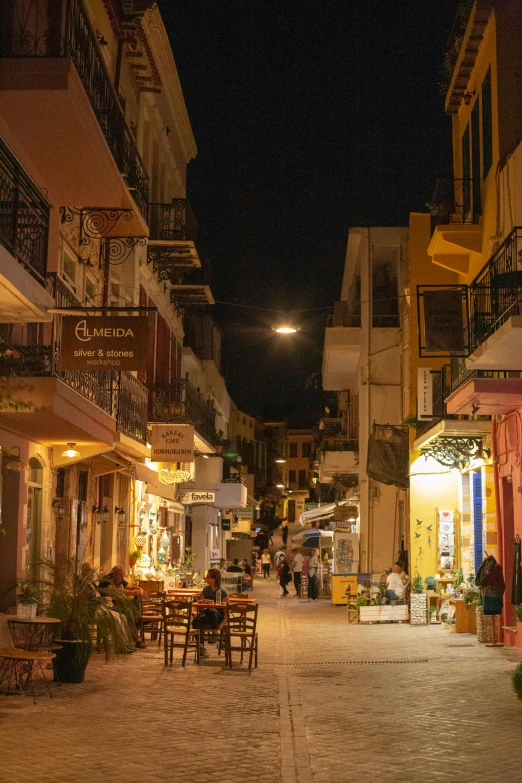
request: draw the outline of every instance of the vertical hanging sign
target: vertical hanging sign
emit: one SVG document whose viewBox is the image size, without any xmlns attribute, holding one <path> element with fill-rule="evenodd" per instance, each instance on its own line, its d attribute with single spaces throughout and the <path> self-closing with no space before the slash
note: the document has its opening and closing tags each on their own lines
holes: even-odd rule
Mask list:
<svg viewBox="0 0 522 783">
<path fill-rule="evenodd" d="M 418 419 L 429 419 L 433 418 L 433 376 L 431 368 L 418 368 L 418 413 L 417 415 Z"/>
<path fill-rule="evenodd" d="M 194 428 L 192 425 L 174 424 L 168 425 L 164 424 L 151 424 L 151 460 L 154 462 L 184 462 L 188 463 L 194 461 Z"/>
</svg>

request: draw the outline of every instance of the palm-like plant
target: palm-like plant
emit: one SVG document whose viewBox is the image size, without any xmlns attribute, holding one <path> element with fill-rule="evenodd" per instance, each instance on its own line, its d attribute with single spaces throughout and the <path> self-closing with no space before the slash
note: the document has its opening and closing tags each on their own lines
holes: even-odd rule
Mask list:
<svg viewBox="0 0 522 783">
<path fill-rule="evenodd" d="M 49 616 L 61 619 L 60 639 L 67 641 L 81 642 L 77 647 L 77 658 L 88 660 L 92 649 L 92 632 L 96 629 L 98 641 L 103 643 L 106 659 L 113 652 L 117 654 L 125 653 L 134 646 L 135 636 L 135 620 L 137 609 L 130 600 L 121 595 L 117 590 L 109 591 L 113 600 L 112 605 L 107 601 L 107 596 L 99 593 L 94 584 L 98 576 L 96 570 L 92 570 L 87 573 L 83 572 L 76 557 L 55 562 L 46 558 L 39 561 L 44 576 L 41 583 Z"/>
</svg>

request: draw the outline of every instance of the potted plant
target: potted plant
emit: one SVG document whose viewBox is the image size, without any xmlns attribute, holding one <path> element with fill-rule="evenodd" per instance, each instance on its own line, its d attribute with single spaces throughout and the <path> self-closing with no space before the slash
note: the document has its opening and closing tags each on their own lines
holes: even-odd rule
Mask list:
<svg viewBox="0 0 522 783">
<path fill-rule="evenodd" d="M 184 568 L 188 571 L 192 571 L 192 565 L 197 556 L 198 555 L 194 554 L 191 547 L 185 547 L 183 564 Z"/>
<path fill-rule="evenodd" d="M 216 433 L 215 438 L 215 444 L 216 452 L 217 454 L 221 454 L 223 450 L 224 443 L 223 438 L 224 434 L 222 430 L 218 430 Z"/>
<path fill-rule="evenodd" d="M 39 564 L 44 570 L 43 588 L 46 594 L 48 615 L 60 619 L 61 623 L 58 642 L 62 648 L 56 652 L 55 670 L 61 682 L 72 683 L 83 682 L 87 665 L 92 651 L 92 636 L 95 631 L 98 640 L 103 646 L 107 660 L 111 651 L 117 654 L 127 653 L 134 645 L 135 630 L 133 602 L 125 598 L 121 594 L 112 596 L 112 604 L 95 589 L 94 582 L 97 577 L 96 570 L 83 571 L 77 558 L 72 558 L 56 563 L 48 559 L 42 560 Z"/>
<path fill-rule="evenodd" d="M 448 618 L 447 611 L 440 613 L 440 620 L 442 629 L 446 630 L 448 625 Z"/>
<path fill-rule="evenodd" d="M 454 594 L 458 594 L 460 586 L 464 581 L 464 576 L 462 568 L 456 570 L 453 576 L 452 583 Z"/>
<path fill-rule="evenodd" d="M 24 619 L 33 619 L 36 617 L 38 602 L 41 596 L 41 592 L 37 585 L 29 582 L 21 582 L 18 587 L 19 591 L 16 598 L 17 604 L 17 616 Z"/>
<path fill-rule="evenodd" d="M 519 663 L 512 673 L 512 685 L 515 692 L 518 698 L 522 700 L 522 663 Z"/>
<path fill-rule="evenodd" d="M 136 549 L 131 550 L 129 553 L 129 565 L 132 569 L 140 559 L 142 555 L 142 551 L 136 548 Z"/>
<path fill-rule="evenodd" d="M 456 620 L 453 616 L 452 618 L 448 618 L 447 623 L 447 628 L 450 633 L 456 633 Z"/>
</svg>

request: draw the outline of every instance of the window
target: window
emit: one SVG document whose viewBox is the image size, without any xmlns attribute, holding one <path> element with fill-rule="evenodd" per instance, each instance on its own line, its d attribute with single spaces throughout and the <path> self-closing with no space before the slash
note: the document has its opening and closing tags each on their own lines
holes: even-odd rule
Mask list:
<svg viewBox="0 0 522 783">
<path fill-rule="evenodd" d="M 298 446 L 297 442 L 291 442 L 289 445 L 289 457 L 292 458 L 296 458 L 298 455 Z"/>
<path fill-rule="evenodd" d="M 376 328 L 389 327 L 400 327 L 399 310 L 398 283 L 398 276 L 400 256 L 400 246 L 372 246 L 372 327 Z"/>
<path fill-rule="evenodd" d="M 480 212 L 480 131 L 479 108 L 478 99 L 473 106 L 471 117 L 471 128 L 472 136 L 471 140 L 472 150 L 471 166 L 472 178 L 472 196 L 474 223 Z"/>
<path fill-rule="evenodd" d="M 302 445 L 302 457 L 310 457 L 312 452 L 312 443 L 310 442 L 303 442 Z"/>
<path fill-rule="evenodd" d="M 85 301 L 91 305 L 97 294 L 97 284 L 95 280 L 90 276 L 86 276 L 85 287 Z"/>
<path fill-rule="evenodd" d="M 307 474 L 306 470 L 299 470 L 299 480 L 298 478 L 300 488 L 304 488 L 308 486 L 307 478 Z"/>
<path fill-rule="evenodd" d="M 64 252 L 62 266 L 62 276 L 75 293 L 77 289 L 77 260 L 73 256 L 66 252 Z"/>
<path fill-rule="evenodd" d="M 468 124 L 462 137 L 462 209 L 462 219 L 464 223 L 466 218 L 469 215 L 471 203 L 471 167 L 470 144 L 470 129 Z"/>
<path fill-rule="evenodd" d="M 296 483 L 296 471 L 294 470 L 289 470 L 288 474 L 289 478 L 289 484 L 291 485 Z"/>
<path fill-rule="evenodd" d="M 491 68 L 489 68 L 482 84 L 482 144 L 483 166 L 483 180 L 487 177 L 492 164 L 492 108 L 491 85 Z"/>
</svg>

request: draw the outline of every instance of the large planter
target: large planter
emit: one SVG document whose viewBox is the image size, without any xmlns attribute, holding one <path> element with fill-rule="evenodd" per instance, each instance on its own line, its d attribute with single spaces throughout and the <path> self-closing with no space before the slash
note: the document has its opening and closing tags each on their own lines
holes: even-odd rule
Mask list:
<svg viewBox="0 0 522 783">
<path fill-rule="evenodd" d="M 24 619 L 33 619 L 36 617 L 37 609 L 37 603 L 29 604 L 25 604 L 17 603 L 17 617 Z"/>
<path fill-rule="evenodd" d="M 412 593 L 410 597 L 410 625 L 424 625 L 428 623 L 427 604 L 427 594 L 423 593 Z"/>
<path fill-rule="evenodd" d="M 493 619 L 497 624 L 496 631 L 497 629 L 496 637 L 498 640 L 498 616 L 488 615 L 484 615 L 482 606 L 476 606 L 476 620 L 477 640 L 482 643 L 492 643 L 493 639 Z"/>
<path fill-rule="evenodd" d="M 89 643 L 78 641 L 56 640 L 57 644 L 61 645 L 61 649 L 56 650 L 56 657 L 54 662 L 55 672 L 55 680 L 59 679 L 61 683 L 80 683 L 84 681 L 86 668 L 90 657 L 91 647 Z"/>
</svg>

